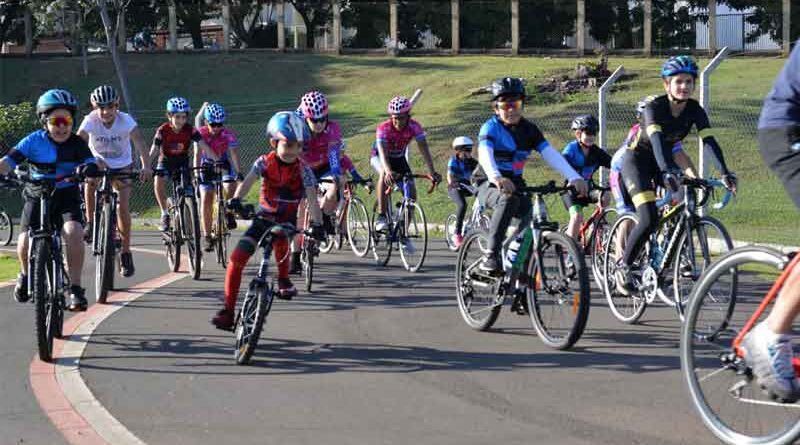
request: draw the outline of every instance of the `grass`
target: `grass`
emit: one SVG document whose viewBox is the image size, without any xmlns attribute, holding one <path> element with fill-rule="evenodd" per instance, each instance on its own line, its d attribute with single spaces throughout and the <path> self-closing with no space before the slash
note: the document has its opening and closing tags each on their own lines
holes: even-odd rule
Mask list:
<svg viewBox="0 0 800 445">
<path fill-rule="evenodd" d="M 481 56 L 391 58 L 383 57 L 249 53 L 232 55 L 219 54 L 131 55 L 128 59 L 129 75 L 140 124 L 148 136 L 163 119 L 161 109 L 167 97 L 178 93 L 189 98 L 196 108 L 205 100 L 222 102 L 228 111 L 230 125 L 240 136 L 246 163 L 267 150 L 263 137 L 265 123 L 274 111 L 295 108 L 301 93 L 316 87 L 329 94 L 333 117 L 342 124 L 349 152 L 362 174 L 369 173 L 368 155 L 376 124 L 385 118 L 385 102 L 395 94 L 411 94 L 415 88 L 424 88 L 424 95 L 415 109 L 415 116 L 427 129 L 438 171 L 444 172 L 449 153 L 449 141 L 457 135 L 474 135 L 489 115 L 486 95 L 470 96 L 470 89 L 487 85 L 492 78 L 508 75 L 525 77 L 535 85 L 555 74 L 572 71 L 578 59 L 562 58 Z M 740 175 L 740 194 L 730 207 L 717 215 L 726 225 L 734 238 L 752 241 L 798 244 L 797 211 L 775 178 L 762 163 L 757 147 L 755 128 L 762 101 L 785 60 L 778 58 L 733 58 L 722 63 L 712 79 L 710 117 L 729 164 Z M 34 99 L 43 90 L 58 84 L 79 94 L 84 104 L 89 91 L 100 83 L 117 84 L 110 62 L 104 58 L 91 58 L 89 78 L 81 76 L 79 59 L 62 58 L 54 59 L 5 59 L 0 67 L 0 103 Z M 641 96 L 663 92 L 657 74 L 662 60 L 637 57 L 612 57 L 609 62 L 612 69 L 623 64 L 629 76 L 618 84 L 609 101 L 608 148 L 613 150 L 619 145 L 633 120 L 634 105 Z M 597 112 L 597 92 L 590 91 L 563 98 L 552 94 L 536 94 L 526 112 L 542 129 L 553 145 L 560 148 L 570 140 L 569 123 L 577 113 Z M 430 221 L 441 222 L 453 208 L 443 187 L 427 196 L 420 185 L 420 197 Z M 525 170 L 528 183 L 538 183 L 555 176 L 535 154 Z M 142 185 L 133 205 L 141 212 L 153 205 L 151 185 Z M 564 221 L 567 215 L 558 199 L 552 198 L 547 201 L 552 219 Z M 697 141 L 691 135 L 685 143 L 697 164 Z M 424 171 L 416 147 L 412 148 L 412 163 L 417 171 Z M 709 61 L 701 58 L 701 67 Z"/>
<path fill-rule="evenodd" d="M 16 277 L 20 270 L 19 263 L 16 257 L 12 255 L 3 253 L 4 254 L 0 254 L 0 282 L 4 282 L 12 279 Z"/>
</svg>

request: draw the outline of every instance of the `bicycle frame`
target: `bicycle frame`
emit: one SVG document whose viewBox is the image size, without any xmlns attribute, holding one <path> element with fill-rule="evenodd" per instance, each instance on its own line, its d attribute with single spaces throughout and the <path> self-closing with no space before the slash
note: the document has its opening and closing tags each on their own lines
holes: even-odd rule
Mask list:
<svg viewBox="0 0 800 445">
<path fill-rule="evenodd" d="M 43 192 L 39 199 L 40 215 L 39 229 L 28 228 L 28 289 L 33 289 L 33 273 L 35 258 L 33 251 L 35 239 L 50 238 L 52 250 L 52 257 L 57 265 L 52 272 L 54 273 L 54 289 L 61 289 L 62 296 L 67 291 L 70 285 L 69 278 L 66 274 L 63 262 L 62 245 L 60 230 L 56 230 L 51 225 L 49 208 L 50 206 L 50 198 L 55 188 Z"/>
</svg>

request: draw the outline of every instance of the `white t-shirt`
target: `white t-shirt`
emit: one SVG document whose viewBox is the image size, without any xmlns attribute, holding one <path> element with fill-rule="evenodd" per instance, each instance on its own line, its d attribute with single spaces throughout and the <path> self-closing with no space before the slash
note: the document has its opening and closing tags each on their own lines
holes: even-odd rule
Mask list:
<svg viewBox="0 0 800 445">
<path fill-rule="evenodd" d="M 116 169 L 127 167 L 133 163 L 130 135 L 131 131 L 137 127 L 135 120 L 127 113 L 119 112 L 111 128 L 106 128 L 99 116 L 98 110 L 94 110 L 85 117 L 79 127 L 79 131 L 84 131 L 89 134 L 88 144 L 95 157 L 102 159 L 110 168 Z"/>
</svg>

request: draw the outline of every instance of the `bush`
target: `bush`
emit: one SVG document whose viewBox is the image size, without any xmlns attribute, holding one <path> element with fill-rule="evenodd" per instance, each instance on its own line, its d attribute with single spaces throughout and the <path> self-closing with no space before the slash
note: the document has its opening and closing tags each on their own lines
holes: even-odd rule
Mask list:
<svg viewBox="0 0 800 445">
<path fill-rule="evenodd" d="M 0 104 L 0 148 L 4 151 L 8 150 L 2 145 L 12 146 L 28 134 L 37 129 L 39 125 L 35 116 L 33 103 L 23 102 L 16 104 Z"/>
</svg>

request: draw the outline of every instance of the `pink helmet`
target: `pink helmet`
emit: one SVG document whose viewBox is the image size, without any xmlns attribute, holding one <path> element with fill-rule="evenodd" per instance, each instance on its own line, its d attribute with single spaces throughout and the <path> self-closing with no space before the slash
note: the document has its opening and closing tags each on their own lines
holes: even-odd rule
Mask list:
<svg viewBox="0 0 800 445">
<path fill-rule="evenodd" d="M 404 114 L 410 112 L 412 105 L 409 99 L 403 96 L 396 96 L 391 99 L 388 104 L 387 111 L 390 115 Z"/>
<path fill-rule="evenodd" d="M 328 115 L 328 102 L 324 94 L 318 91 L 311 91 L 302 96 L 300 108 L 305 118 L 314 119 L 320 119 Z"/>
</svg>

